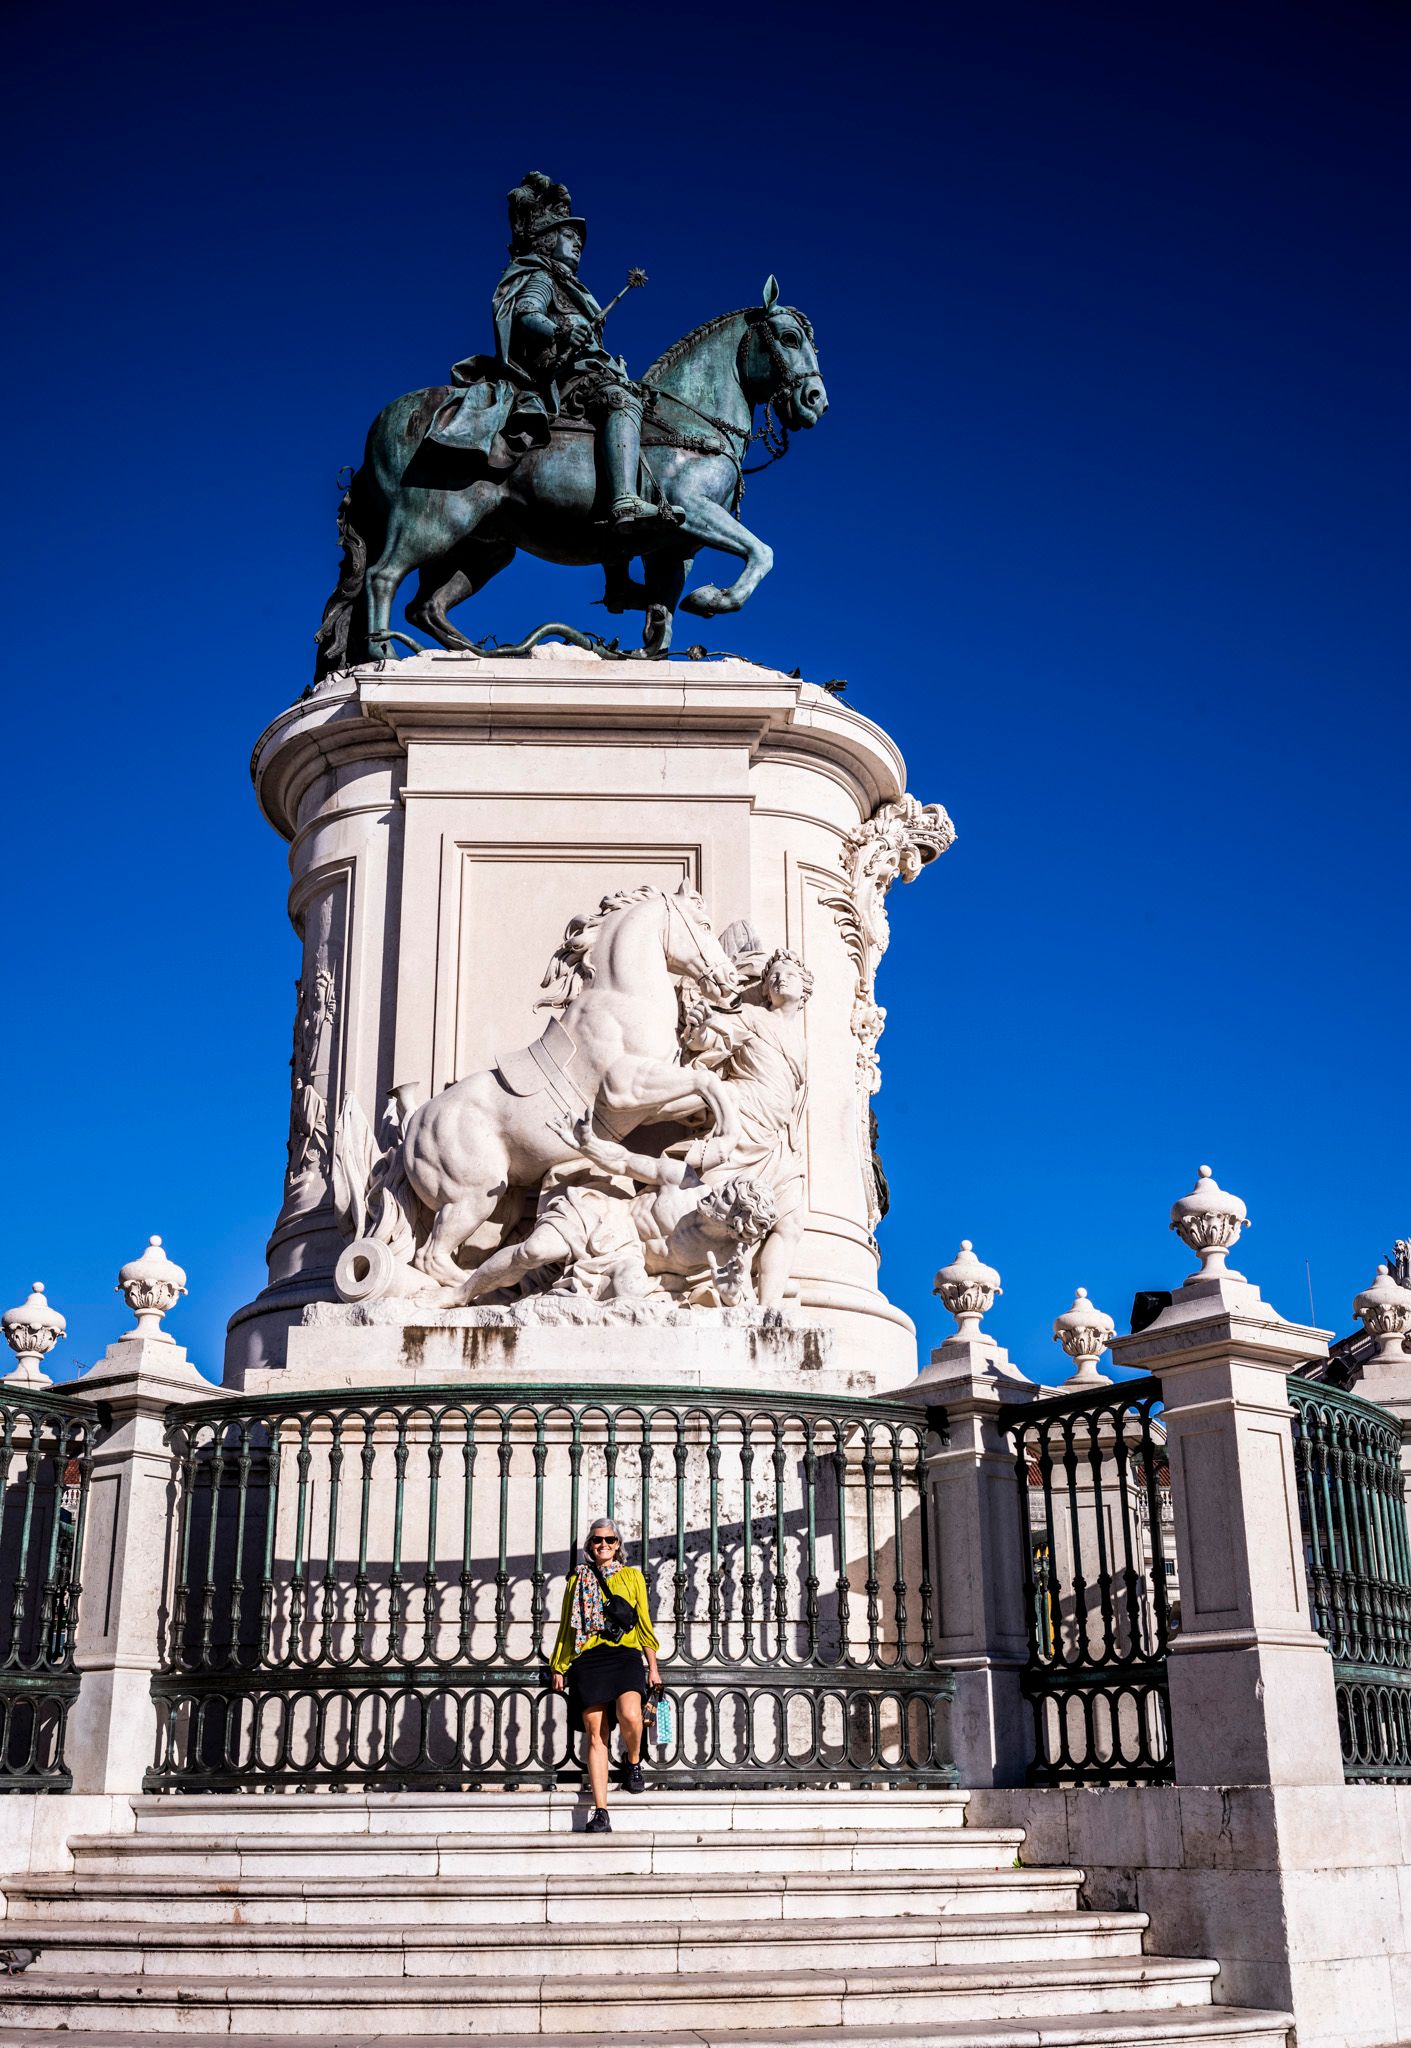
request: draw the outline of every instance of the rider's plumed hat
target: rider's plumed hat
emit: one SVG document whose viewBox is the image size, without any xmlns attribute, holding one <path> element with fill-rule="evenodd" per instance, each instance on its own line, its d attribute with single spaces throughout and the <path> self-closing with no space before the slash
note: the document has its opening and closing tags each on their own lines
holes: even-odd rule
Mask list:
<svg viewBox="0 0 1411 2048">
<path fill-rule="evenodd" d="M 507 197 L 512 253 L 521 254 L 531 249 L 539 237 L 546 232 L 566 227 L 574 228 L 581 237 L 586 237 L 586 221 L 572 213 L 570 196 L 566 186 L 551 180 L 542 172 L 530 171 Z"/>
</svg>

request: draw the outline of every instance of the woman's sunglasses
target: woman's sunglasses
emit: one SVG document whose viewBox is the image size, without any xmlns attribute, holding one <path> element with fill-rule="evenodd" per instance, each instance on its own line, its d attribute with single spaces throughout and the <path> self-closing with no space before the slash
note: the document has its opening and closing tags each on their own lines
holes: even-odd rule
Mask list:
<svg viewBox="0 0 1411 2048">
<path fill-rule="evenodd" d="M 618 1547 L 621 1539 L 614 1537 L 593 1537 L 589 1539 L 590 1547 L 608 1546 L 606 1547 Z"/>
</svg>

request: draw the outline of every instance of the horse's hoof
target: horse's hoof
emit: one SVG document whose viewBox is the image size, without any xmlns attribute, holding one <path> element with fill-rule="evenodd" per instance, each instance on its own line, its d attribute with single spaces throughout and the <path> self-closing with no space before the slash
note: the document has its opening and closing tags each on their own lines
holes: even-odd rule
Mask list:
<svg viewBox="0 0 1411 2048">
<path fill-rule="evenodd" d="M 643 652 L 650 657 L 665 655 L 670 649 L 672 620 L 669 608 L 664 605 L 655 604 L 648 607 L 642 640 Z"/>
<path fill-rule="evenodd" d="M 725 608 L 725 594 L 718 586 L 705 585 L 687 594 L 681 599 L 679 608 L 692 614 L 708 618 L 715 616 Z"/>
</svg>

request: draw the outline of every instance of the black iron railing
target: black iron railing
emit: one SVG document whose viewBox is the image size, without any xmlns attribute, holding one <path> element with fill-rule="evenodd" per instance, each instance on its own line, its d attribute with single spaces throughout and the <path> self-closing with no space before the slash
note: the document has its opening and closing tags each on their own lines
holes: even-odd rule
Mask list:
<svg viewBox="0 0 1411 2048">
<path fill-rule="evenodd" d="M 1400 1426 L 1395 1416 L 1363 1397 L 1292 1376 L 1288 1381 L 1301 1519 L 1312 1619 L 1332 1651 L 1345 1773 L 1349 1780 L 1411 1779 L 1411 1559 L 1400 1458 Z"/>
<path fill-rule="evenodd" d="M 69 1790 L 73 1779 L 65 1760 L 65 1738 L 70 1710 L 81 1683 L 74 1661 L 84 1531 L 96 1421 L 94 1411 L 77 1409 L 67 1397 L 0 1387 L 0 1646 L 0 1790 Z"/>
<path fill-rule="evenodd" d="M 1061 1394 L 1008 1411 L 1005 1426 L 1015 1446 L 1028 1623 L 1028 1655 L 1021 1686 L 1034 1717 L 1034 1759 L 1028 1774 L 1032 1784 L 1160 1781 L 1173 1775 L 1165 1659 L 1177 1612 L 1164 1439 L 1155 1415 L 1162 1397 L 1159 1381 L 1145 1377 L 1075 1395 Z"/>
<path fill-rule="evenodd" d="M 181 1471 L 179 1559 L 156 1698 L 160 1740 L 151 1790 L 355 1784 L 436 1788 L 547 1782 L 577 1773 L 562 1701 L 545 1687 L 566 1573 L 593 1514 L 614 1514 L 647 1577 L 679 1733 L 654 1770 L 681 1783 L 953 1782 L 943 1711 L 951 1683 L 934 1658 L 923 1414 L 902 1404 L 820 1399 L 766 1405 L 729 1396 L 641 1390 L 491 1387 L 229 1397 L 171 1410 L 167 1428 Z"/>
</svg>

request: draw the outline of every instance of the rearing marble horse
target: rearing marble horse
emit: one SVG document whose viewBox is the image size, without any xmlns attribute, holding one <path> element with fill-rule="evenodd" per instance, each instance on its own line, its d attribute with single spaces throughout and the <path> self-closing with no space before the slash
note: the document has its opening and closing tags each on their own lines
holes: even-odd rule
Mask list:
<svg viewBox="0 0 1411 2048">
<path fill-rule="evenodd" d="M 737 518 L 746 449 L 753 438 L 755 409 L 763 405 L 774 454 L 782 451 L 789 431 L 815 426 L 828 406 L 811 327 L 799 311 L 781 304 L 771 277 L 761 305 L 716 317 L 675 343 L 645 374 L 644 463 L 669 516 L 622 536 L 602 517 L 590 427 L 561 417 L 547 446 L 520 455 L 501 470 L 463 481 L 447 471 L 444 452 L 422 449 L 426 426 L 453 392 L 445 386 L 409 393 L 378 414 L 339 517 L 345 560 L 319 634 L 318 676 L 391 653 L 391 609 L 400 585 L 414 568 L 421 578 L 406 618 L 449 650 L 472 646 L 446 615 L 508 565 L 518 548 L 555 563 L 605 566 L 608 610 L 646 612 L 645 652 L 666 653 L 677 607 L 706 618 L 739 610 L 772 566 L 772 550 Z M 743 560 L 743 569 L 728 587 L 704 584 L 682 596 L 696 550 L 707 545 Z M 641 555 L 643 581 L 630 579 L 628 565 Z"/>
<path fill-rule="evenodd" d="M 687 978 L 721 1001 L 736 993 L 737 972 L 712 931 L 702 898 L 685 883 L 674 895 L 650 884 L 605 898 L 595 916 L 574 920 L 545 977 L 548 1006 L 562 1011 L 537 1045 L 455 1082 L 411 1113 L 402 1134 L 371 1236 L 391 1246 L 432 1280 L 453 1287 L 466 1278 L 454 1255 L 512 1191 L 533 1189 L 549 1168 L 579 1156 L 560 1128 L 564 1115 L 590 1112 L 615 1136 L 649 1120 L 705 1111 L 727 1146 L 738 1135 L 738 1113 L 728 1085 L 704 1067 L 681 1065 L 676 977 Z M 418 1211 L 432 1211 L 434 1220 L 427 1240 L 412 1253 Z"/>
</svg>

